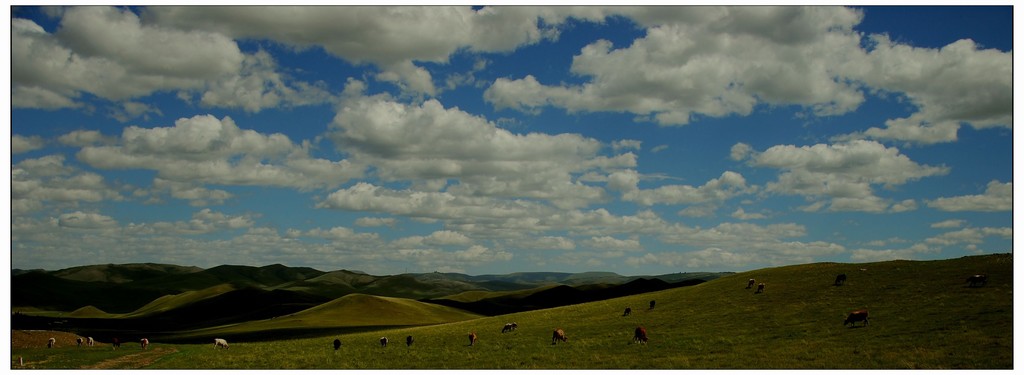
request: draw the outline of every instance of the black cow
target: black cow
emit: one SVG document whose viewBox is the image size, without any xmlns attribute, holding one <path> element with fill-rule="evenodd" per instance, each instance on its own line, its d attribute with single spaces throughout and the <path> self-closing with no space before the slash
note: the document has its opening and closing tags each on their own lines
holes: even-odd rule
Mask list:
<svg viewBox="0 0 1024 375">
<path fill-rule="evenodd" d="M 847 275 L 844 273 L 836 276 L 834 283 L 835 286 L 840 286 L 844 284 L 847 279 Z"/>
<path fill-rule="evenodd" d="M 333 346 L 335 351 L 339 350 L 342 345 L 340 339 L 335 339 L 333 342 Z"/>
<path fill-rule="evenodd" d="M 386 347 L 389 341 L 387 337 L 381 337 L 379 340 L 381 347 Z"/>
<path fill-rule="evenodd" d="M 515 331 L 518 327 L 517 323 L 513 322 L 511 322 L 505 324 L 501 332 L 504 333 Z"/>
<path fill-rule="evenodd" d="M 413 344 L 414 340 L 413 336 L 410 335 L 406 337 L 406 340 L 407 346 L 411 346 Z"/>
<path fill-rule="evenodd" d="M 751 278 L 752 279 L 749 279 L 747 284 L 746 289 L 748 289 L 752 288 L 755 284 L 756 283 L 755 279 Z"/>
<path fill-rule="evenodd" d="M 763 293 L 765 289 L 765 284 L 766 283 L 763 282 L 759 283 L 755 292 L 755 294 Z"/>
<path fill-rule="evenodd" d="M 651 300 L 649 303 L 649 310 L 653 310 L 655 307 L 655 300 Z"/>
<path fill-rule="evenodd" d="M 868 310 L 855 310 L 857 311 L 850 312 L 848 316 L 844 322 L 844 326 L 850 323 L 851 327 L 855 327 L 855 323 L 859 321 L 864 321 L 864 326 L 868 325 Z"/>
<path fill-rule="evenodd" d="M 969 284 L 970 287 L 980 286 L 984 286 L 987 282 L 987 275 L 982 274 L 978 274 L 968 277 L 966 280 Z"/>
<path fill-rule="evenodd" d="M 631 309 L 632 308 L 628 307 L 624 310 L 624 312 L 622 316 L 629 316 L 631 313 Z"/>
</svg>

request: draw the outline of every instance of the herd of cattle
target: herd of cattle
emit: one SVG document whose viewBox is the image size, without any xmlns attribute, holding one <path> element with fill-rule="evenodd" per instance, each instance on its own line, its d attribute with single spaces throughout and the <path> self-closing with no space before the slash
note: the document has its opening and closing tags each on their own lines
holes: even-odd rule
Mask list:
<svg viewBox="0 0 1024 375">
<path fill-rule="evenodd" d="M 855 327 L 857 322 L 863 322 L 864 327 L 868 325 L 868 310 L 861 309 L 850 312 L 844 322 L 844 326 L 850 325 Z M 987 282 L 987 275 L 981 274 L 971 275 L 965 280 L 969 287 L 977 287 L 984 286 Z M 645 344 L 649 341 L 646 328 L 642 326 L 637 326 L 634 331 L 633 342 Z M 562 328 L 557 328 L 552 333 L 552 346 L 559 341 L 568 342 L 568 337 Z M 750 289 L 757 285 L 755 294 L 765 293 L 765 282 L 758 283 L 752 278 L 747 281 L 746 289 Z M 78 348 L 83 345 L 94 346 L 95 342 L 92 337 L 78 337 L 76 341 Z M 230 344 L 224 339 L 216 337 L 213 341 L 213 347 L 217 349 L 221 348 L 228 349 Z M 505 324 L 501 331 L 502 334 L 514 331 L 518 328 L 518 324 L 514 322 Z M 847 280 L 846 273 L 837 275 L 833 285 L 838 286 L 844 285 Z M 479 338 L 475 331 L 468 334 L 469 346 L 474 346 Z M 146 350 L 150 341 L 146 338 L 141 338 L 140 343 L 142 350 Z M 53 348 L 56 344 L 56 339 L 52 337 L 47 340 L 47 348 Z M 112 345 L 115 350 L 121 346 L 119 338 L 112 338 Z M 334 339 L 333 344 L 334 350 L 339 350 L 342 345 L 340 339 Z M 379 342 L 382 347 L 386 347 L 389 341 L 388 337 L 380 337 Z M 411 335 L 406 337 L 406 346 L 412 346 L 414 339 Z M 631 307 L 626 307 L 622 316 L 630 316 L 632 312 Z M 655 300 L 650 300 L 649 305 L 649 310 L 653 310 L 656 304 Z"/>
<path fill-rule="evenodd" d="M 91 337 L 77 337 L 75 341 L 77 347 L 81 347 L 84 345 L 88 347 L 91 347 L 95 345 L 95 340 Z M 112 348 L 115 350 L 121 347 L 120 346 L 121 342 L 119 338 L 112 338 L 111 340 Z M 147 338 L 143 338 L 139 341 L 142 350 L 146 350 L 148 347 L 150 342 Z M 47 341 L 47 348 L 54 348 L 56 345 L 56 338 L 50 337 Z"/>
</svg>

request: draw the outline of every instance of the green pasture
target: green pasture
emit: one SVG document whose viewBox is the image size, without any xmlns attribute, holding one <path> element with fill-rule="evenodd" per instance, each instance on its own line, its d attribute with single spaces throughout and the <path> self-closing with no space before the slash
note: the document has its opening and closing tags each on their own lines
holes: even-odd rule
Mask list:
<svg viewBox="0 0 1024 375">
<path fill-rule="evenodd" d="M 564 307 L 423 326 L 270 341 L 231 342 L 230 350 L 213 349 L 211 336 L 204 345 L 168 345 L 176 350 L 148 364 L 144 368 L 176 369 L 680 369 L 1013 369 L 1013 279 L 1012 254 L 1004 254 L 937 261 L 899 261 L 859 264 L 822 263 L 763 269 L 726 276 L 700 285 Z M 70 354 L 52 361 L 54 368 L 73 368 L 101 357 L 76 357 L 74 349 L 62 349 Z M 847 312 L 857 309 L 870 310 L 869 325 L 843 326 Z M 987 286 L 968 288 L 964 278 L 975 273 L 989 274 Z M 648 344 L 632 343 L 633 328 L 645 325 L 650 339 Z M 564 329 L 570 341 L 551 345 L 551 331 L 556 328 Z M 767 284 L 765 292 L 758 294 L 745 286 L 750 277 Z M 501 334 L 504 323 L 515 321 L 520 326 L 516 332 Z M 838 273 L 847 273 L 848 280 L 844 286 L 831 285 Z M 469 347 L 468 332 L 478 333 L 478 344 Z M 336 337 L 344 343 L 338 352 L 330 344 Z M 377 341 L 383 335 L 392 341 L 383 349 Z M 410 348 L 404 344 L 408 334 L 416 339 Z M 658 301 L 654 310 L 647 309 L 650 299 Z M 621 316 L 626 307 L 633 308 L 631 316 Z M 26 350 L 14 349 L 14 359 Z M 309 329 L 321 323 L 309 321 Z M 389 314 L 378 309 L 371 314 Z"/>
</svg>

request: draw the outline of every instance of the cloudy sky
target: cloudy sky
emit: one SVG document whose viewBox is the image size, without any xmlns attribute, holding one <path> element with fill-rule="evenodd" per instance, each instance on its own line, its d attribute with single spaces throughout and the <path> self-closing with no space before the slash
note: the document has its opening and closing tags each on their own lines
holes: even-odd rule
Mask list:
<svg viewBox="0 0 1024 375">
<path fill-rule="evenodd" d="M 736 271 L 807 262 L 866 262 L 896 259 L 938 259 L 1012 251 L 1012 8 L 1008 7 L 508 7 L 165 7 L 123 8 L 94 6 L 62 8 L 11 7 L 11 258 L 11 267 L 56 269 L 89 264 L 153 262 L 208 267 L 222 264 L 307 266 L 322 270 L 354 269 L 376 274 L 445 271 L 479 274 L 524 271 L 611 271 L 631 275 L 694 271 Z"/>
</svg>

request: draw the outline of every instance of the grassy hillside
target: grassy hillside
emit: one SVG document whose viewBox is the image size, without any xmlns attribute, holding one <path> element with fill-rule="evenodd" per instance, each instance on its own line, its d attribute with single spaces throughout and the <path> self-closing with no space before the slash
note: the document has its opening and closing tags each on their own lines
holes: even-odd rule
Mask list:
<svg viewBox="0 0 1024 375">
<path fill-rule="evenodd" d="M 276 288 L 309 293 L 331 298 L 336 298 L 348 294 L 357 292 L 360 287 L 373 281 L 376 277 L 364 274 L 350 272 L 342 270 L 330 272 L 324 274 L 313 278 L 278 285 Z"/>
<path fill-rule="evenodd" d="M 449 297 L 431 299 L 423 301 L 461 309 L 488 316 L 494 316 L 526 311 L 604 300 L 619 297 L 699 284 L 704 280 L 695 279 L 671 284 L 659 279 L 648 279 L 638 278 L 623 284 L 588 284 L 579 286 L 557 285 L 537 288 L 516 292 L 494 292 L 462 293 Z"/>
<path fill-rule="evenodd" d="M 468 291 L 438 298 L 436 299 L 442 299 L 465 303 L 497 298 L 523 298 L 535 293 L 556 287 L 557 285 L 548 285 L 530 289 L 509 291 L 484 291 L 480 290 Z"/>
<path fill-rule="evenodd" d="M 142 263 L 135 264 L 114 264 L 81 266 L 55 271 L 53 275 L 61 278 L 78 281 L 95 282 L 105 282 L 122 283 L 145 280 L 168 275 L 182 275 L 202 271 L 199 267 L 188 267 L 164 264 Z"/>
<path fill-rule="evenodd" d="M 165 312 L 203 300 L 217 296 L 235 290 L 235 287 L 229 284 L 223 284 L 195 291 L 188 291 L 177 294 L 163 296 L 158 298 L 134 311 L 123 315 L 120 317 L 141 317 Z"/>
<path fill-rule="evenodd" d="M 369 327 L 434 325 L 443 323 L 476 319 L 478 315 L 455 309 L 401 298 L 383 297 L 360 294 L 351 294 L 320 305 L 289 315 L 237 324 L 183 332 L 166 336 L 170 339 L 180 341 L 192 338 L 201 341 L 213 336 L 230 338 L 241 337 L 252 338 L 256 337 L 265 338 L 268 332 L 278 331 L 299 332 L 307 330 L 314 330 L 322 332 L 326 330 L 346 331 L 342 328 L 365 330 Z"/>
<path fill-rule="evenodd" d="M 270 289 L 274 286 L 317 277 L 325 273 L 310 268 L 275 265 L 260 267 L 226 265 L 197 271 L 193 268 L 168 265 L 133 264 L 129 265 L 107 265 L 76 267 L 52 272 L 39 271 L 20 274 L 12 277 L 12 305 L 21 310 L 70 311 L 89 305 L 114 314 L 128 314 L 140 309 L 157 299 L 190 291 L 196 291 L 227 284 L 240 288 L 248 287 Z"/>
<path fill-rule="evenodd" d="M 279 264 L 260 267 L 225 265 L 215 267 L 202 271 L 203 272 L 214 276 L 224 282 L 234 283 L 237 285 L 262 287 L 269 286 L 274 286 L 297 280 L 302 280 L 314 278 L 323 275 L 325 272 L 306 267 L 289 267 Z"/>
<path fill-rule="evenodd" d="M 123 313 L 132 311 L 161 296 L 169 293 L 163 290 L 140 289 L 133 287 L 131 283 L 93 282 L 81 282 L 59 277 L 43 272 L 31 272 L 12 277 L 11 292 L 12 307 L 19 310 L 29 311 L 31 307 L 39 310 L 60 311 L 72 311 L 82 307 L 91 305 L 109 313 Z"/>
<path fill-rule="evenodd" d="M 310 322 L 317 326 L 363 326 L 386 325 L 415 325 L 436 324 L 477 318 L 480 316 L 458 310 L 402 298 L 384 297 L 360 294 L 351 294 L 313 308 L 296 313 L 290 316 L 277 319 L 273 322 L 263 321 L 261 327 L 285 327 L 294 322 Z"/>
<path fill-rule="evenodd" d="M 43 311 L 48 316 L 63 316 L 86 306 L 92 306 L 115 317 L 137 317 L 166 312 L 177 306 L 209 297 L 210 288 L 222 288 L 227 285 L 235 289 L 250 288 L 296 292 L 329 300 L 353 293 L 417 299 L 438 298 L 467 291 L 497 292 L 526 290 L 538 287 L 563 284 L 590 290 L 606 288 L 640 279 L 636 276 L 622 276 L 607 272 L 569 273 L 535 272 L 476 276 L 454 273 L 430 273 L 377 276 L 346 270 L 324 272 L 306 267 L 289 267 L 277 264 L 260 267 L 233 265 L 224 265 L 206 269 L 173 265 L 144 263 L 140 264 L 111 264 L 74 267 L 55 271 L 12 271 L 12 304 L 17 310 L 25 312 Z M 722 275 L 713 273 L 682 273 L 650 277 L 672 282 L 701 279 L 709 280 Z M 505 313 L 513 310 L 499 309 L 487 314 Z M 542 307 L 554 306 L 546 303 Z"/>
<path fill-rule="evenodd" d="M 216 351 L 207 346 L 179 346 L 180 352 L 153 363 L 152 368 L 430 368 L 622 369 L 633 368 L 694 369 L 802 369 L 1013 368 L 1012 255 L 1004 254 L 925 262 L 900 261 L 860 264 L 821 263 L 764 269 L 727 276 L 688 288 L 679 288 L 609 300 L 439 325 L 339 335 L 345 346 L 337 354 L 329 346 L 335 336 L 275 342 L 235 342 L 229 351 Z M 842 324 L 848 311 L 867 308 L 871 313 L 869 326 L 852 328 Z M 395 345 L 382 349 L 376 342 L 382 334 L 397 340 L 411 334 L 417 338 L 414 346 Z M 638 325 L 646 325 L 651 341 L 646 345 L 631 343 L 632 331 Z M 964 278 L 975 273 L 988 273 L 990 282 L 984 287 L 968 288 Z M 750 277 L 767 283 L 766 293 L 757 294 L 744 286 Z M 564 328 L 570 341 L 551 346 L 551 329 Z M 515 320 L 521 328 L 513 333 L 500 334 L 503 323 Z M 845 273 L 850 277 L 844 287 L 831 285 L 837 273 Z M 476 346 L 468 347 L 467 332 L 478 332 L 480 339 Z M 620 316 L 626 306 L 634 309 L 632 316 Z M 649 300 L 658 301 L 655 310 L 646 310 Z"/>
<path fill-rule="evenodd" d="M 67 317 L 82 318 L 106 318 L 113 316 L 93 306 L 85 306 L 69 313 L 66 315 Z"/>
</svg>

